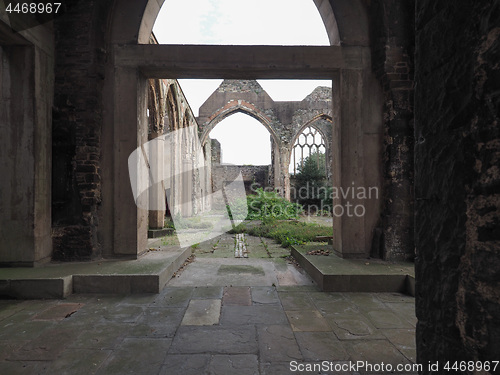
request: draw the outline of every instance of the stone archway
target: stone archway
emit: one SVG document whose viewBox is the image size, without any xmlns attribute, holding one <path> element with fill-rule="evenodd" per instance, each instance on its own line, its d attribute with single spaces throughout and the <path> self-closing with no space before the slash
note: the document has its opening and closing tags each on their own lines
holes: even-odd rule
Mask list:
<svg viewBox="0 0 500 375">
<path fill-rule="evenodd" d="M 146 78 L 174 77 L 178 78 L 277 79 L 333 79 L 333 93 L 332 166 L 333 174 L 339 176 L 337 183 L 339 187 L 360 186 L 382 186 L 381 164 L 383 98 L 380 85 L 371 71 L 367 10 L 360 0 L 315 0 L 333 42 L 330 47 L 278 46 L 202 46 L 150 45 L 146 44 L 162 2 L 154 0 L 140 0 L 136 1 L 116 0 L 108 41 L 114 56 L 108 60 L 107 72 L 104 92 L 106 112 L 105 123 L 109 125 L 103 130 L 103 143 L 114 146 L 106 150 L 103 160 L 107 183 L 103 190 L 102 224 L 99 229 L 104 248 L 115 256 L 136 256 L 146 249 L 146 236 L 145 213 L 135 206 L 131 192 L 126 160 L 131 153 L 144 142 L 144 131 L 146 122 L 145 99 L 147 95 Z M 343 257 L 365 257 L 369 252 L 372 234 L 380 215 L 380 202 L 365 202 L 369 213 L 364 217 L 334 217 L 334 249 Z M 338 204 L 346 204 L 345 199 L 339 199 Z M 336 45 L 336 34 L 340 45 Z"/>
<path fill-rule="evenodd" d="M 272 176 L 274 190 L 285 191 L 285 180 L 281 172 L 281 161 L 280 152 L 282 143 L 272 126 L 272 121 L 262 112 L 252 104 L 241 100 L 231 100 L 226 105 L 215 112 L 210 118 L 208 122 L 200 123 L 201 137 L 201 142 L 203 146 L 207 141 L 210 133 L 215 127 L 219 123 L 230 116 L 237 113 L 243 113 L 259 121 L 268 131 L 272 140 L 271 149 L 272 157 Z"/>
</svg>

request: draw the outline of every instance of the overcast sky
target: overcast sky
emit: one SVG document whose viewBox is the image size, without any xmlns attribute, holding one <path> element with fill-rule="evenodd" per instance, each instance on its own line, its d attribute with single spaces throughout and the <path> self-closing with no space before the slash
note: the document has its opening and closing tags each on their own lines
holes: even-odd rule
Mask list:
<svg viewBox="0 0 500 375">
<path fill-rule="evenodd" d="M 160 44 L 286 45 L 329 45 L 327 34 L 318 11 L 312 0 L 252 0 L 251 5 L 245 0 L 166 0 L 156 21 L 153 31 Z M 269 133 L 258 121 L 244 114 L 235 114 L 218 124 L 209 135 L 217 139 L 222 143 L 223 163 L 263 165 L 271 163 Z M 302 100 L 318 86 L 331 86 L 331 81 L 290 81 L 258 80 L 266 91 L 276 101 Z M 223 80 L 183 80 L 178 81 L 196 117 L 199 108 Z M 255 153 L 255 144 L 260 146 Z"/>
</svg>

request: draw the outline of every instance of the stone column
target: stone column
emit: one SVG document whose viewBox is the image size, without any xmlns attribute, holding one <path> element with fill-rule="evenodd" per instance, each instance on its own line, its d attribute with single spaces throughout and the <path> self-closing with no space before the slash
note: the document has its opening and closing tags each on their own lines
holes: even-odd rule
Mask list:
<svg viewBox="0 0 500 375">
<path fill-rule="evenodd" d="M 149 228 L 154 229 L 159 229 L 163 228 L 164 224 L 165 209 L 160 209 L 165 207 L 165 188 L 163 182 L 158 182 L 152 186 L 149 192 Z M 161 133 L 158 132 L 151 135 L 150 139 L 155 141 L 151 143 L 149 159 L 150 161 L 150 168 L 155 170 L 150 172 L 157 176 L 164 176 L 165 170 L 164 143 L 161 137 Z"/>
<path fill-rule="evenodd" d="M 147 210 L 138 207 L 135 202 L 130 183 L 128 161 L 130 154 L 147 141 L 147 83 L 146 79 L 139 77 L 136 69 L 116 67 L 115 71 L 114 94 L 114 120 L 113 159 L 113 179 L 111 183 L 113 187 L 113 197 L 109 197 L 113 202 L 113 215 L 105 218 L 107 220 L 112 220 L 113 236 L 113 256 L 127 256 L 136 257 L 145 251 L 147 247 L 147 233 L 148 219 Z M 147 206 L 148 196 L 147 191 L 139 198 L 142 207 Z M 134 183 L 143 184 L 142 180 Z"/>
</svg>

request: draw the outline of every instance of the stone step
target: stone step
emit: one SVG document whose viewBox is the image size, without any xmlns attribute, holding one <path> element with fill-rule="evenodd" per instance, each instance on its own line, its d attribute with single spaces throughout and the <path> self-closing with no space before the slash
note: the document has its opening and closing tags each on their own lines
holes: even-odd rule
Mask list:
<svg viewBox="0 0 500 375">
<path fill-rule="evenodd" d="M 159 293 L 172 276 L 182 265 L 191 254 L 191 248 L 163 251 L 153 251 L 136 260 L 113 260 L 73 263 L 53 264 L 35 268 L 0 268 L 0 297 L 20 299 L 45 299 L 64 298 L 73 293 L 124 294 L 147 293 Z"/>
<path fill-rule="evenodd" d="M 301 266 L 318 285 L 322 291 L 329 292 L 393 292 L 404 293 L 413 296 L 415 295 L 415 283 L 413 263 L 397 263 L 387 262 L 377 259 L 343 259 L 335 255 L 331 250 L 331 246 L 313 244 L 305 246 L 292 246 L 291 254 Z M 319 255 L 307 255 L 312 250 L 323 250 L 330 250 L 329 256 Z"/>
</svg>

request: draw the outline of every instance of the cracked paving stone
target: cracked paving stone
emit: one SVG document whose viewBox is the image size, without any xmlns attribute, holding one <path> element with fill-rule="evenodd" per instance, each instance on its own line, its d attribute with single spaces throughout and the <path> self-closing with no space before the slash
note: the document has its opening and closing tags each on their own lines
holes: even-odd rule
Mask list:
<svg viewBox="0 0 500 375">
<path fill-rule="evenodd" d="M 289 326 L 277 325 L 272 326 L 260 327 L 258 330 L 259 344 L 261 359 L 261 361 L 268 362 L 294 361 L 293 360 L 301 361 L 303 358 L 296 341 L 293 332 Z"/>
<path fill-rule="evenodd" d="M 332 332 L 295 332 L 295 337 L 305 361 L 337 361 L 348 360 L 349 357 L 342 344 Z"/>
<path fill-rule="evenodd" d="M 31 319 L 35 321 L 39 320 L 43 321 L 44 320 L 51 321 L 49 320 L 59 321 L 65 319 L 69 317 L 78 311 L 84 305 L 79 303 L 62 303 L 51 307 L 39 313 Z"/>
<path fill-rule="evenodd" d="M 357 340 L 384 339 L 384 337 L 380 332 L 367 318 L 360 314 L 358 314 L 347 318 L 343 317 L 325 317 L 325 318 L 332 328 L 333 331 L 340 340 Z"/>
<path fill-rule="evenodd" d="M 252 304 L 251 299 L 251 294 L 250 287 L 225 287 L 223 293 L 222 304 L 225 306 L 249 306 Z"/>
<path fill-rule="evenodd" d="M 252 287 L 251 290 L 252 302 L 257 305 L 274 304 L 279 304 L 280 301 L 275 287 Z"/>
</svg>

